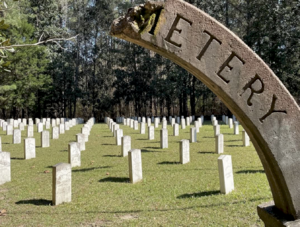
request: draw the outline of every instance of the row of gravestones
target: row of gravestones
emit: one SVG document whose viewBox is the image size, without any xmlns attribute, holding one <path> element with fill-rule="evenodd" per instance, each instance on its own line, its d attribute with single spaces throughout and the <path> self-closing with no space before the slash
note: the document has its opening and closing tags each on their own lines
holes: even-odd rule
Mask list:
<svg viewBox="0 0 300 227">
<path fill-rule="evenodd" d="M 22 140 L 21 139 L 21 131 L 25 129 L 24 125 L 26 126 L 27 120 L 23 118 L 23 121 L 10 119 L 7 122 L 0 118 L 0 127 L 6 132 L 10 131 L 10 128 L 18 127 L 18 129 L 12 129 L 13 140 L 13 144 L 21 144 Z M 6 152 L 2 151 L 2 142 L 0 136 L 0 185 L 5 183 L 11 181 L 11 171 L 10 152 Z M 27 138 L 24 139 L 24 158 L 25 160 L 29 159 L 36 158 L 36 142 L 34 137 L 33 139 L 34 133 L 34 127 L 32 119 L 29 119 L 29 123 L 27 127 Z M 65 129 L 68 130 L 83 120 L 79 119 L 75 119 L 75 118 L 71 120 L 66 119 L 62 119 L 55 120 L 55 124 L 52 124 L 53 128 L 52 130 L 53 134 L 52 139 L 58 139 L 60 134 L 65 134 Z M 49 131 L 43 130 L 44 123 L 46 126 L 48 121 L 49 123 L 51 119 L 46 119 L 45 123 L 40 122 L 39 119 L 36 119 L 37 125 L 37 132 L 41 132 L 41 148 L 50 147 L 50 135 Z M 55 126 L 56 123 L 59 124 L 59 128 Z M 64 123 L 60 123 L 60 120 L 64 122 Z M 65 127 L 66 123 L 67 125 L 66 129 Z M 12 135 L 10 133 L 6 135 Z"/>
<path fill-rule="evenodd" d="M 77 142 L 69 143 L 68 148 L 69 155 L 68 156 L 69 163 L 60 163 L 54 166 L 53 167 L 53 187 L 52 193 L 53 205 L 57 205 L 62 203 L 71 201 L 71 168 L 77 166 L 81 166 L 81 151 L 85 150 L 85 144 L 88 140 L 88 136 L 90 135 L 90 131 L 95 122 L 95 118 L 91 118 L 82 128 L 80 133 L 76 134 L 76 138 Z M 11 171 L 10 152 L 0 152 L 0 174 L 1 176 L 0 181 L 0 185 L 12 180 L 11 179 Z M 26 138 L 24 147 L 25 151 L 25 159 L 35 158 L 35 138 Z M 38 124 L 42 124 L 42 122 L 38 122 Z M 76 122 L 82 122 L 81 120 Z M 63 126 L 64 124 L 59 123 Z M 70 125 L 72 128 L 73 124 Z M 41 137 L 43 138 L 43 134 Z"/>
<path fill-rule="evenodd" d="M 123 131 L 118 124 L 109 118 L 105 118 L 105 121 L 116 139 L 116 144 L 122 146 L 122 156 L 124 157 L 128 156 L 129 170 L 129 176 L 131 183 L 135 183 L 142 180 L 142 167 L 141 150 L 131 148 L 131 136 L 123 136 Z M 221 155 L 218 159 L 218 163 L 220 186 L 220 192 L 226 194 L 234 190 L 234 185 L 232 165 L 231 155 Z M 180 164 L 187 164 L 190 160 L 190 142 L 197 142 L 197 133 L 204 122 L 204 117 L 200 117 L 194 122 L 195 126 L 191 128 L 191 140 L 181 140 L 179 144 L 179 148 Z M 163 117 L 160 141 L 161 148 L 168 148 L 168 133 L 166 119 Z M 223 153 L 224 149 L 223 148 L 224 142 L 220 143 L 220 136 L 215 131 L 216 145 L 216 151 L 218 154 Z M 138 120 L 128 118 L 123 120 L 124 125 L 128 125 L 135 130 L 138 130 Z M 171 118 L 169 123 L 173 125 L 173 135 L 178 137 L 179 133 L 179 126 L 177 123 L 173 123 L 175 119 Z M 149 140 L 154 139 L 154 127 L 148 124 L 148 128 Z M 141 134 L 145 134 L 145 118 L 142 118 L 140 124 Z M 216 121 L 216 117 L 211 116 L 211 121 L 214 126 L 218 125 Z M 182 116 L 181 123 L 182 129 L 185 129 L 185 120 Z M 159 122 L 159 118 L 155 118 L 153 123 Z M 186 122 L 190 122 L 189 117 Z M 225 123 L 226 123 L 225 118 L 223 118 Z M 232 119 L 228 120 L 232 122 Z M 149 117 L 148 120 L 149 123 Z"/>
</svg>

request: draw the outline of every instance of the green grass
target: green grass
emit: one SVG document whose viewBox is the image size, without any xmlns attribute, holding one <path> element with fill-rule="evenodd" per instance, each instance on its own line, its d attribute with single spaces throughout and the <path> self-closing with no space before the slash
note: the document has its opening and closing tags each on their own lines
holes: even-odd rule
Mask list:
<svg viewBox="0 0 300 227">
<path fill-rule="evenodd" d="M 160 149 L 159 137 L 159 128 L 155 129 L 155 141 L 147 141 L 148 135 L 142 135 L 127 126 L 120 125 L 126 135 L 130 135 L 132 139 L 132 148 L 142 149 L 143 181 L 134 185 L 129 183 L 128 172 L 128 157 L 120 157 L 121 147 L 115 145 L 115 139 L 106 124 L 97 124 L 93 126 L 89 140 L 86 144 L 86 151 L 82 151 L 82 162 L 81 167 L 72 168 L 72 202 L 51 207 L 52 191 L 52 166 L 61 162 L 68 162 L 68 143 L 75 140 L 75 135 L 80 132 L 82 125 L 75 126 L 58 140 L 51 140 L 49 148 L 40 148 L 40 135 L 35 131 L 37 159 L 23 160 L 23 149 L 24 143 L 16 145 L 12 144 L 12 136 L 7 136 L 1 131 L 3 151 L 11 152 L 12 162 L 12 181 L 0 186 L 0 209 L 7 210 L 7 215 L 0 217 L 0 226 L 263 226 L 256 212 L 257 205 L 272 200 L 270 189 L 260 161 L 252 144 L 248 147 L 242 147 L 242 135 L 233 135 L 233 129 L 229 129 L 226 125 L 221 125 L 221 131 L 224 135 L 225 145 L 224 154 L 232 155 L 235 189 L 232 193 L 225 195 L 219 193 L 219 181 L 217 160 L 220 155 L 214 153 L 215 146 L 212 125 L 205 124 L 198 134 L 198 143 L 190 143 L 191 155 L 191 162 L 184 165 L 179 164 L 179 139 L 189 139 L 189 127 L 181 131 L 178 137 L 173 136 L 172 128 L 168 124 L 169 134 L 169 149 Z M 22 135 L 24 139 L 26 134 L 24 130 Z M 47 169 L 51 173 L 43 173 Z"/>
</svg>

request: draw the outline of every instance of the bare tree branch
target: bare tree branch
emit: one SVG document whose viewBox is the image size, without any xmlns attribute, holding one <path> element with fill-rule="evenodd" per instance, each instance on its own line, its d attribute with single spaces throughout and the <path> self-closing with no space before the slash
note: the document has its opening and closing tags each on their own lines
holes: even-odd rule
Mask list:
<svg viewBox="0 0 300 227">
<path fill-rule="evenodd" d="M 65 49 L 57 42 L 62 41 L 67 41 L 72 40 L 77 38 L 78 34 L 75 36 L 68 38 L 57 38 L 49 39 L 42 41 L 41 40 L 41 39 L 43 35 L 44 34 L 42 34 L 38 42 L 37 43 L 29 44 L 19 44 L 7 46 L 0 46 L 0 50 L 8 50 L 13 48 L 24 47 L 37 46 L 41 44 L 48 43 L 52 43 L 50 42 L 57 44 L 60 48 Z"/>
</svg>

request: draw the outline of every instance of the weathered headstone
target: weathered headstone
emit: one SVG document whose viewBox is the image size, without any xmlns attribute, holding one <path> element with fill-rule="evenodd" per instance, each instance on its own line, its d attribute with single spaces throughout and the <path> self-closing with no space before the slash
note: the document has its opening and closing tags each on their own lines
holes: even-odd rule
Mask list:
<svg viewBox="0 0 300 227">
<path fill-rule="evenodd" d="M 149 128 L 148 126 L 148 139 L 150 140 L 154 140 L 154 135 L 155 137 L 154 130 L 154 126 L 150 126 Z"/>
<path fill-rule="evenodd" d="M 62 122 L 60 125 L 59 123 L 59 134 L 65 134 L 65 126 Z"/>
<path fill-rule="evenodd" d="M 232 162 L 231 155 L 221 155 L 218 159 L 219 178 L 220 184 L 220 189 L 221 193 L 226 194 L 230 193 L 233 189 L 234 191 L 234 182 L 233 177 Z"/>
<path fill-rule="evenodd" d="M 46 121 L 45 126 L 46 129 L 50 129 L 50 121 Z"/>
<path fill-rule="evenodd" d="M 147 126 L 150 127 L 151 125 L 151 119 L 149 118 L 147 118 Z"/>
<path fill-rule="evenodd" d="M 122 148 L 121 150 L 122 154 L 121 153 L 122 157 L 124 157 L 128 156 L 128 153 L 131 149 L 131 137 L 129 136 L 123 136 L 121 140 Z"/>
<path fill-rule="evenodd" d="M 22 132 L 24 129 L 24 125 L 21 121 L 21 123 L 19 123 L 19 128 Z"/>
<path fill-rule="evenodd" d="M 229 123 L 228 124 L 230 129 L 234 128 L 233 127 L 233 122 L 232 118 L 229 118 Z"/>
<path fill-rule="evenodd" d="M 18 120 L 14 120 L 13 122 L 13 126 L 14 128 L 18 128 L 19 122 Z"/>
<path fill-rule="evenodd" d="M 8 152 L 0 152 L 0 185 L 5 184 L 3 183 L 10 182 L 11 180 L 11 164 L 10 153 Z"/>
<path fill-rule="evenodd" d="M 113 136 L 116 137 L 116 133 L 119 128 L 120 130 L 120 126 L 118 124 L 114 124 L 116 125 L 113 125 Z M 88 134 L 88 132 L 83 133 L 86 134 Z"/>
<path fill-rule="evenodd" d="M 71 167 L 75 167 L 79 166 L 80 168 L 81 164 L 81 153 L 79 148 L 79 144 L 76 142 L 72 142 L 68 144 L 68 160 L 71 165 Z"/>
<path fill-rule="evenodd" d="M 13 132 L 13 144 L 20 144 L 21 142 L 21 130 L 19 129 L 14 129 Z"/>
<path fill-rule="evenodd" d="M 179 136 L 179 126 L 176 122 L 173 127 L 173 136 Z"/>
<path fill-rule="evenodd" d="M 190 143 L 194 143 L 197 142 L 197 129 L 195 127 L 191 127 L 190 130 Z"/>
<path fill-rule="evenodd" d="M 58 205 L 65 202 L 71 202 L 71 194 L 72 189 L 71 182 L 71 174 L 72 168 L 70 164 L 66 163 L 60 163 L 52 167 L 53 168 L 52 173 L 53 177 L 52 182 L 53 182 L 52 189 L 52 201 L 53 205 Z"/>
<path fill-rule="evenodd" d="M 199 133 L 200 131 L 200 125 L 198 121 L 194 121 L 194 125 L 196 129 L 196 132 Z"/>
<path fill-rule="evenodd" d="M 220 125 L 215 125 L 213 126 L 214 130 L 214 135 L 215 137 L 220 134 Z"/>
<path fill-rule="evenodd" d="M 89 128 L 85 126 L 84 126 L 81 131 L 81 133 L 85 135 L 85 142 L 88 142 L 88 139 L 89 135 L 88 137 L 89 132 Z"/>
<path fill-rule="evenodd" d="M 7 122 L 3 122 L 2 127 L 3 131 L 6 131 L 7 129 Z"/>
<path fill-rule="evenodd" d="M 234 123 L 234 135 L 238 135 L 239 133 L 239 124 L 236 120 Z"/>
<path fill-rule="evenodd" d="M 37 125 L 37 132 L 39 133 L 43 131 L 43 123 L 41 122 L 40 121 Z"/>
<path fill-rule="evenodd" d="M 160 134 L 160 140 L 161 138 L 160 144 L 162 149 L 167 148 L 168 148 L 168 130 L 166 129 L 161 129 Z M 178 124 L 177 125 L 178 127 Z"/>
<path fill-rule="evenodd" d="M 190 118 L 188 117 L 186 117 L 186 126 L 190 126 Z"/>
<path fill-rule="evenodd" d="M 41 144 L 42 148 L 50 147 L 50 135 L 49 131 L 42 131 L 41 136 Z"/>
<path fill-rule="evenodd" d="M 134 130 L 138 130 L 138 121 L 135 120 L 134 123 Z"/>
<path fill-rule="evenodd" d="M 27 137 L 34 137 L 34 126 L 32 125 L 28 125 L 27 128 Z"/>
<path fill-rule="evenodd" d="M 154 125 L 155 128 L 158 128 L 159 123 L 159 119 L 157 118 L 155 118 Z"/>
<path fill-rule="evenodd" d="M 181 164 L 185 164 L 189 162 L 190 162 L 190 141 L 188 140 L 181 140 L 179 144 L 180 156 L 180 162 Z"/>
<path fill-rule="evenodd" d="M 186 127 L 186 122 L 184 118 L 182 118 L 181 121 L 181 129 L 185 129 Z"/>
<path fill-rule="evenodd" d="M 27 159 L 31 159 L 36 157 L 36 151 L 35 142 L 35 138 L 25 138 L 24 141 L 24 157 L 27 161 Z"/>
<path fill-rule="evenodd" d="M 219 134 L 215 136 L 215 145 L 216 153 L 219 154 L 224 153 L 224 138 L 223 134 Z"/>
<path fill-rule="evenodd" d="M 143 176 L 142 171 L 142 165 L 141 150 L 139 149 L 133 149 L 128 152 L 129 168 L 129 174 L 130 182 L 134 184 L 142 180 Z"/>
<path fill-rule="evenodd" d="M 13 135 L 13 126 L 9 124 L 8 124 L 6 128 L 6 135 Z"/>
</svg>

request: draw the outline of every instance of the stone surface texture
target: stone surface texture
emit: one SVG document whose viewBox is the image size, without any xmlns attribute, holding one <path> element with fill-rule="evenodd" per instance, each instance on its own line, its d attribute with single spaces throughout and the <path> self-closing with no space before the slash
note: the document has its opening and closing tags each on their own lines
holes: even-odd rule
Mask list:
<svg viewBox="0 0 300 227">
<path fill-rule="evenodd" d="M 128 152 L 129 168 L 129 174 L 130 182 L 134 184 L 142 180 L 143 176 L 142 171 L 142 165 L 141 150 L 139 149 L 133 149 Z"/>
</svg>

